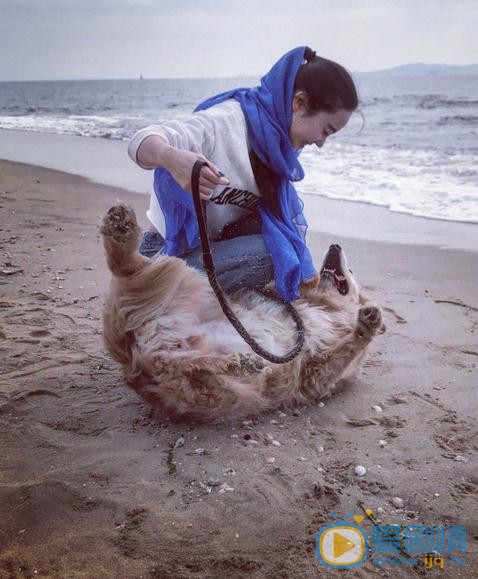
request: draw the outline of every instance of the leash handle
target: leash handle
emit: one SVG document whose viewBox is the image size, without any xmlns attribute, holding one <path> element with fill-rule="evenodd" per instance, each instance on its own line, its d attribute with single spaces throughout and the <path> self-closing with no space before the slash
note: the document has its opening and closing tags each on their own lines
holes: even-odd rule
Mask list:
<svg viewBox="0 0 478 579">
<path fill-rule="evenodd" d="M 195 209 L 198 223 L 203 255 L 203 263 L 207 273 L 210 284 L 219 302 L 224 313 L 232 325 L 254 352 L 263 358 L 273 363 L 281 364 L 286 363 L 294 359 L 300 352 L 303 346 L 305 333 L 303 323 L 296 309 L 284 300 L 280 298 L 269 296 L 270 299 L 284 305 L 295 321 L 297 329 L 297 342 L 295 347 L 287 354 L 283 356 L 278 356 L 267 351 L 260 346 L 250 335 L 242 324 L 237 318 L 232 310 L 222 289 L 218 282 L 208 237 L 205 215 L 206 211 L 201 202 L 199 190 L 199 181 L 200 173 L 203 167 L 208 165 L 205 161 L 197 160 L 193 167 L 191 178 L 191 185 Z"/>
</svg>

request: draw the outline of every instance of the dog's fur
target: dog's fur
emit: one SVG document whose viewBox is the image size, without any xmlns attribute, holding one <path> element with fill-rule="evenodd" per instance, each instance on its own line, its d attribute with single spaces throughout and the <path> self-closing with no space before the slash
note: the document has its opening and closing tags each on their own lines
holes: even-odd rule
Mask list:
<svg viewBox="0 0 478 579">
<path fill-rule="evenodd" d="M 305 342 L 301 353 L 292 361 L 285 364 L 273 364 L 254 354 L 224 315 L 205 275 L 186 265 L 184 261 L 175 257 L 161 256 L 151 260 L 139 254 L 138 249 L 141 234 L 134 212 L 123 204 L 109 209 L 101 227 L 108 265 L 113 277 L 104 312 L 104 338 L 111 355 L 123 366 L 125 381 L 148 401 L 178 415 L 207 419 L 228 415 L 256 414 L 269 409 L 317 401 L 332 392 L 338 381 L 354 376 L 359 369 L 373 336 L 384 329 L 380 309 L 366 303 L 339 246 L 331 246 L 325 259 L 319 283 L 303 286 L 301 298 L 293 303 L 305 326 Z M 240 292 L 229 299 L 233 310 L 252 336 L 268 351 L 282 356 L 296 343 L 296 325 L 282 305 L 268 299 L 260 292 Z M 340 295 L 333 272 L 349 286 L 346 295 Z M 327 268 L 333 261 L 334 271 Z"/>
</svg>

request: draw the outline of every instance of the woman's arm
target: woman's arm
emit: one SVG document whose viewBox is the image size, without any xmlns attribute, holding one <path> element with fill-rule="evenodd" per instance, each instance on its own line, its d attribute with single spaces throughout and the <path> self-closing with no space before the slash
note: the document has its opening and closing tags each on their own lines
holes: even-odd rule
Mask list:
<svg viewBox="0 0 478 579">
<path fill-rule="evenodd" d="M 194 163 L 199 159 L 208 163 L 208 167 L 202 169 L 199 183 L 200 197 L 206 200 L 210 198 L 215 187 L 220 184 L 226 185 L 230 182 L 209 159 L 200 152 L 204 148 L 204 128 L 198 129 L 197 120 L 193 126 L 176 122 L 165 127 L 149 128 L 139 131 L 133 138 L 130 144 L 129 153 L 132 159 L 142 168 L 151 169 L 159 167 L 167 169 L 179 185 L 186 191 L 191 192 L 191 174 Z M 164 131 L 164 136 L 158 133 Z"/>
</svg>

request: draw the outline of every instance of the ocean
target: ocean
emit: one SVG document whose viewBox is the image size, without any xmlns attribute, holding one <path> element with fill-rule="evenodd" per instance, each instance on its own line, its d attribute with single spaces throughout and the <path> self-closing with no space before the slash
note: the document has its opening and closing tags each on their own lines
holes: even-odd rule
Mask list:
<svg viewBox="0 0 478 579">
<path fill-rule="evenodd" d="M 357 201 L 386 207 L 395 212 L 436 219 L 478 223 L 478 76 L 416 76 L 404 77 L 380 75 L 355 74 L 361 103 L 358 114 L 354 114 L 346 128 L 329 138 L 323 148 L 306 147 L 300 156 L 306 175 L 305 179 L 296 185 L 299 192 L 337 199 Z M 136 130 L 149 124 L 183 117 L 189 114 L 200 101 L 214 94 L 239 86 L 255 86 L 259 78 L 243 78 L 221 79 L 157 79 L 13 82 L 0 82 L 0 129 L 79 135 L 92 138 L 128 140 Z"/>
</svg>

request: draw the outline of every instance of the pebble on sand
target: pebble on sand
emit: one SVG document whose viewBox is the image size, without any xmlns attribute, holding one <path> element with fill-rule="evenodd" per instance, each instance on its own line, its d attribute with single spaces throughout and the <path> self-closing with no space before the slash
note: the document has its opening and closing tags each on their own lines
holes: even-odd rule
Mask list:
<svg viewBox="0 0 478 579">
<path fill-rule="evenodd" d="M 218 491 L 218 493 L 222 494 L 229 491 L 234 491 L 234 488 L 230 486 L 226 483 L 223 483 L 220 487 Z"/>
<path fill-rule="evenodd" d="M 404 504 L 404 500 L 398 497 L 393 497 L 391 503 L 392 501 L 393 506 L 398 509 L 403 508 Z"/>
<path fill-rule="evenodd" d="M 365 467 L 361 465 L 357 465 L 354 471 L 356 476 L 363 476 L 365 475 L 367 471 Z"/>
<path fill-rule="evenodd" d="M 380 491 L 380 487 L 376 482 L 372 482 L 371 484 L 370 482 L 368 489 L 370 493 L 374 494 L 378 494 Z"/>
<path fill-rule="evenodd" d="M 383 410 L 381 406 L 377 405 L 373 405 L 372 408 L 374 411 L 379 412 L 383 412 Z"/>
</svg>

